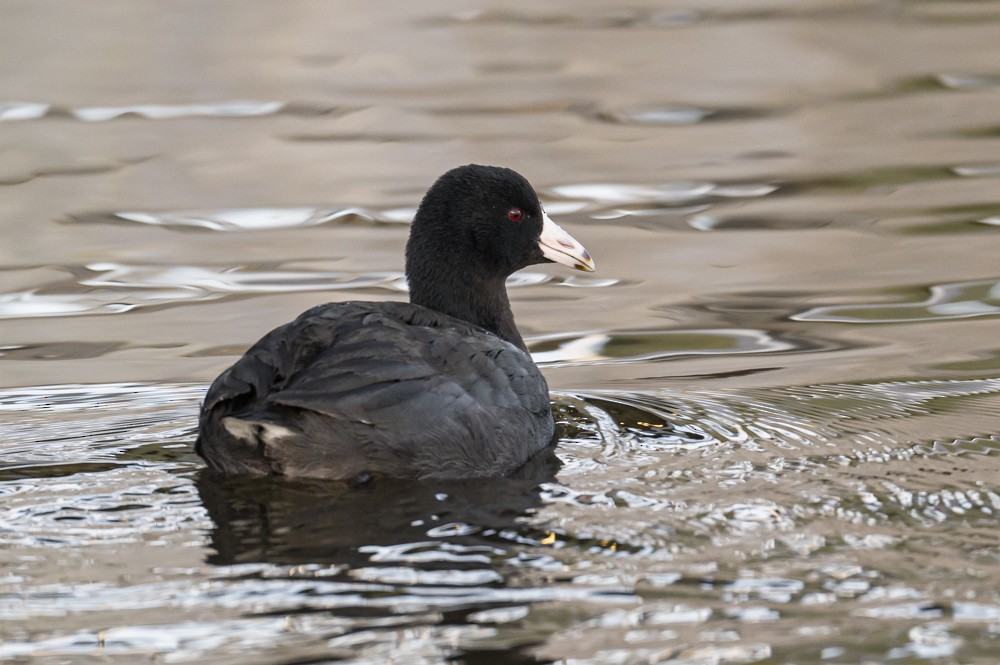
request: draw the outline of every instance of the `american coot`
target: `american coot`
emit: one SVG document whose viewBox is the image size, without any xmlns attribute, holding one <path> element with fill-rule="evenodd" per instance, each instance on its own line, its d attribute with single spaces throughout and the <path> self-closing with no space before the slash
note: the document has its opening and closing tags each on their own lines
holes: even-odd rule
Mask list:
<svg viewBox="0 0 1000 665">
<path fill-rule="evenodd" d="M 381 475 L 408 478 L 462 478 L 506 475 L 552 444 L 555 430 L 546 382 L 531 359 L 514 322 L 505 286 L 506 277 L 528 265 L 551 261 L 591 272 L 595 266 L 586 249 L 547 217 L 528 181 L 510 169 L 468 164 L 445 173 L 426 193 L 413 220 L 406 250 L 406 270 L 411 302 L 348 302 L 319 305 L 264 336 L 212 384 L 202 406 L 196 450 L 213 469 L 224 473 L 361 480 Z"/>
</svg>

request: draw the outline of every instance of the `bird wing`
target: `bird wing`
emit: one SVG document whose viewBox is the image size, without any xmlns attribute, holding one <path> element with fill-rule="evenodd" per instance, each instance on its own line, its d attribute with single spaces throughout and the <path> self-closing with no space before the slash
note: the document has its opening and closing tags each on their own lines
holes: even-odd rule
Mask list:
<svg viewBox="0 0 1000 665">
<path fill-rule="evenodd" d="M 544 419 L 549 409 L 546 384 L 531 359 L 522 350 L 476 327 L 406 303 L 341 303 L 315 307 L 291 323 L 268 334 L 214 384 L 206 399 L 204 410 L 221 409 L 231 417 L 260 426 L 281 423 L 263 453 L 287 472 L 289 464 L 321 467 L 340 457 L 378 468 L 446 469 L 478 459 L 482 464 L 504 467 L 510 454 L 523 455 L 523 451 L 490 445 L 498 438 L 523 439 L 533 425 L 525 419 Z"/>
</svg>

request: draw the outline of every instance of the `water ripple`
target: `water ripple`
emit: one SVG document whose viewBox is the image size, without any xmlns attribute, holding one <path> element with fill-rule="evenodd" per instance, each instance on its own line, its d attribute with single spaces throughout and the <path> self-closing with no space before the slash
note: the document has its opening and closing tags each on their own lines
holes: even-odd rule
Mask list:
<svg viewBox="0 0 1000 665">
<path fill-rule="evenodd" d="M 564 333 L 533 338 L 529 345 L 534 361 L 542 366 L 588 365 L 661 361 L 671 358 L 696 355 L 775 353 L 811 348 L 802 342 L 780 339 L 770 332 L 762 330 L 713 330 L 615 331 Z"/>
<path fill-rule="evenodd" d="M 6 102 L 0 102 L 0 121 L 7 121 L 30 120 L 43 117 L 50 110 L 50 105 L 41 103 L 19 102 L 10 101 Z"/>
<path fill-rule="evenodd" d="M 953 73 L 943 73 L 935 75 L 934 78 L 939 84 L 945 88 L 956 90 L 994 90 L 1000 88 L 1000 74 L 979 74 L 960 72 Z"/>
<path fill-rule="evenodd" d="M 133 223 L 160 226 L 173 229 L 200 228 L 223 232 L 305 228 L 326 224 L 334 221 L 345 222 L 373 222 L 397 224 L 408 224 L 416 210 L 410 209 L 391 209 L 377 211 L 356 207 L 332 208 L 298 207 L 283 208 L 245 208 L 161 211 L 157 212 L 141 211 L 102 212 L 77 215 L 70 218 L 73 223 Z"/>
<path fill-rule="evenodd" d="M 843 323 L 894 323 L 951 320 L 1000 314 L 1000 281 L 992 279 L 933 285 L 924 288 L 930 291 L 930 296 L 921 302 L 911 303 L 838 305 L 817 307 L 791 316 L 794 321 L 819 321 Z"/>
<path fill-rule="evenodd" d="M 670 215 L 674 216 L 703 212 L 713 203 L 764 197 L 779 191 L 779 185 L 757 182 L 739 182 L 725 183 L 676 181 L 647 184 L 607 183 L 578 183 L 553 186 L 548 191 L 554 198 L 545 202 L 547 212 L 558 215 L 582 213 L 597 221 Z M 138 224 L 160 226 L 174 230 L 197 229 L 226 232 L 273 230 L 313 227 L 333 223 L 346 224 L 405 225 L 411 222 L 417 209 L 408 207 L 377 209 L 354 206 L 340 207 L 283 207 L 144 211 L 140 210 L 84 213 L 70 216 L 68 222 L 83 224 Z M 723 225 L 703 224 L 695 228 L 710 230 Z M 810 228 L 816 224 L 810 223 L 805 226 Z"/>
<path fill-rule="evenodd" d="M 546 209 L 554 214 L 582 214 L 594 220 L 608 221 L 625 220 L 631 225 L 643 228 L 661 228 L 666 222 L 679 227 L 684 225 L 683 216 L 702 214 L 713 205 L 742 200 L 766 197 L 779 191 L 779 185 L 762 182 L 736 182 L 722 183 L 703 181 L 666 181 L 654 183 L 574 183 L 550 187 L 546 192 L 556 199 L 546 203 Z M 722 229 L 723 225 L 704 224 L 696 227 L 702 230 Z"/>
<path fill-rule="evenodd" d="M 71 114 L 78 119 L 91 122 L 101 122 L 127 115 L 134 115 L 153 120 L 203 116 L 213 117 L 241 117 L 271 115 L 280 111 L 284 106 L 284 102 L 238 101 L 229 101 L 209 104 L 145 104 L 116 107 L 90 107 L 71 109 Z"/>
<path fill-rule="evenodd" d="M 159 120 L 189 117 L 248 117 L 272 115 L 282 111 L 286 106 L 286 102 L 266 101 L 233 100 L 213 103 L 197 104 L 141 104 L 122 106 L 101 106 L 72 108 L 65 111 L 44 103 L 26 102 L 0 102 L 0 121 L 18 121 L 39 119 L 54 113 L 63 114 L 87 122 L 102 122 L 128 116 L 135 116 L 152 120 Z"/>
<path fill-rule="evenodd" d="M 220 502 L 210 493 L 223 489 L 190 454 L 196 408 L 205 386 L 128 384 L 39 387 L 0 391 L 0 410 L 17 424 L 0 435 L 4 461 L 0 541 L 19 556 L 0 580 L 0 613 L 8 625 L 57 617 L 77 628 L 32 639 L 20 635 L 4 641 L 0 654 L 14 659 L 44 653 L 71 657 L 100 650 L 109 657 L 133 658 L 162 653 L 197 661 L 201 649 L 244 649 L 262 639 L 258 654 L 294 642 L 315 644 L 324 657 L 358 648 L 380 655 L 415 626 L 426 635 L 451 626 L 441 618 L 453 613 L 470 644 L 500 650 L 534 643 L 524 627 L 556 622 L 542 649 L 570 655 L 574 644 L 598 660 L 661 650 L 677 662 L 697 662 L 703 656 L 737 659 L 768 653 L 790 620 L 807 629 L 815 612 L 837 607 L 882 629 L 900 622 L 944 624 L 947 633 L 913 631 L 893 647 L 911 656 L 995 624 L 1000 608 L 992 591 L 968 588 L 952 602 L 939 603 L 917 573 L 927 566 L 946 567 L 954 579 L 1000 555 L 993 535 L 1000 508 L 1000 436 L 988 430 L 1000 399 L 1000 378 L 970 380 L 896 381 L 720 391 L 577 392 L 555 394 L 555 410 L 564 432 L 558 451 L 563 467 L 530 477 L 431 488 L 383 486 L 384 493 L 251 482 Z M 144 577 L 66 583 L 64 567 L 26 576 L 49 551 L 83 564 L 103 548 L 169 549 L 171 563 Z M 570 627 L 553 617 L 571 607 L 577 617 Z M 730 632 L 731 649 L 721 651 L 719 631 Z"/>
<path fill-rule="evenodd" d="M 986 163 L 959 165 L 951 167 L 955 174 L 964 177 L 993 177 L 1000 176 L 1000 163 L 994 162 Z"/>
<path fill-rule="evenodd" d="M 630 531 L 608 526 L 619 539 L 636 547 L 665 539 L 676 542 L 679 532 L 708 533 L 721 542 L 744 539 L 757 531 L 791 533 L 806 523 L 838 521 L 853 525 L 909 522 L 924 526 L 959 520 L 987 526 L 1000 512 L 1000 488 L 994 481 L 1000 471 L 1000 439 L 993 433 L 972 434 L 988 426 L 1000 399 L 1000 379 L 893 382 L 858 385 L 807 386 L 725 393 L 587 393 L 559 394 L 555 409 L 565 433 L 559 452 L 564 465 L 560 483 L 546 485 L 546 502 L 584 509 L 589 531 L 599 517 L 593 509 L 618 507 L 649 514 L 646 524 L 657 523 L 656 529 Z M 967 435 L 936 436 L 927 424 L 944 409 L 954 410 Z M 838 535 L 853 548 L 884 549 L 899 541 L 892 532 L 862 536 Z M 767 487 L 768 499 L 746 496 L 746 486 Z M 818 547 L 802 541 L 789 540 L 789 548 Z M 952 486 L 941 488 L 939 474 L 951 477 Z M 704 495 L 705 482 L 716 488 L 710 501 Z M 639 485 L 622 478 L 644 478 Z M 874 474 L 872 465 L 887 469 Z"/>
<path fill-rule="evenodd" d="M 820 228 L 836 224 L 841 226 L 845 222 L 854 225 L 858 224 L 863 219 L 855 216 L 847 217 L 843 216 L 828 219 L 803 217 L 791 218 L 783 218 L 778 216 L 756 217 L 744 215 L 732 215 L 704 214 L 691 216 L 687 221 L 687 225 L 696 230 L 702 231 L 755 230 L 795 230 Z"/>
<path fill-rule="evenodd" d="M 552 28 L 564 27 L 585 28 L 624 28 L 646 26 L 669 28 L 683 27 L 699 22 L 703 14 L 692 10 L 678 9 L 655 11 L 651 12 L 628 8 L 620 8 L 592 13 L 583 13 L 525 12 L 514 10 L 491 10 L 477 9 L 460 11 L 428 21 L 431 25 L 474 24 L 523 26 L 535 27 L 542 25 Z"/>
<path fill-rule="evenodd" d="M 638 106 L 592 111 L 588 115 L 599 121 L 615 124 L 645 126 L 668 126 L 689 125 L 707 122 L 742 121 L 766 117 L 776 113 L 775 109 L 729 107 L 723 108 L 707 108 L 694 106 L 665 104 Z"/>
<path fill-rule="evenodd" d="M 190 481 L 166 481 L 172 465 L 161 465 L 156 469 L 141 469 L 132 464 L 91 471 L 69 469 L 67 475 L 33 479 L 16 467 L 8 467 L 2 479 L 12 476 L 24 480 L 5 485 L 3 515 L 0 519 L 0 542 L 6 547 L 29 548 L 54 548 L 133 543 L 157 544 L 161 537 L 194 525 L 205 525 L 205 512 Z"/>
<path fill-rule="evenodd" d="M 27 290 L 0 295 L 0 318 L 23 318 L 118 314 L 145 308 L 216 300 L 230 295 L 270 293 L 385 290 L 395 293 L 408 293 L 408 286 L 402 272 L 343 272 L 308 270 L 295 268 L 282 269 L 281 264 L 233 267 L 194 265 L 142 265 L 96 262 L 82 266 L 62 267 L 75 278 L 54 281 Z M 602 288 L 619 284 L 616 279 L 584 276 L 561 276 L 524 271 L 509 277 L 507 288 L 519 288 L 543 285 L 566 286 L 576 288 Z M 0 349 L 1 358 L 5 349 Z"/>
<path fill-rule="evenodd" d="M 750 21 L 778 21 L 784 19 L 821 21 L 857 14 L 857 7 L 829 6 L 813 5 L 780 7 L 776 6 L 754 7 L 735 6 L 731 8 L 713 7 L 695 9 L 683 8 L 641 8 L 627 7 L 580 9 L 570 13 L 563 13 L 556 10 L 477 9 L 456 11 L 450 14 L 429 19 L 427 23 L 433 26 L 470 25 L 522 27 L 534 28 L 544 26 L 551 30 L 568 29 L 592 30 L 597 29 L 615 30 L 682 29 L 708 22 L 713 24 L 742 23 Z"/>
<path fill-rule="evenodd" d="M 565 199 L 589 201 L 594 203 L 614 205 L 644 203 L 675 204 L 686 204 L 712 197 L 724 199 L 735 198 L 754 198 L 766 196 L 773 193 L 779 188 L 775 185 L 764 183 L 744 183 L 722 184 L 707 182 L 689 182 L 677 181 L 653 184 L 597 183 L 565 184 L 549 188 L 549 192 Z"/>
</svg>

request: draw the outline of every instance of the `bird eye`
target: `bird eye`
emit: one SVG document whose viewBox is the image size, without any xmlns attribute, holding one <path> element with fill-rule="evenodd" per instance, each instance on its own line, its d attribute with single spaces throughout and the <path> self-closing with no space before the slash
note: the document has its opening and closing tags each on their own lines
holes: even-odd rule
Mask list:
<svg viewBox="0 0 1000 665">
<path fill-rule="evenodd" d="M 508 212 L 508 216 L 511 221 L 516 222 L 520 221 L 523 217 L 523 213 L 521 209 L 517 208 L 513 208 Z"/>
</svg>

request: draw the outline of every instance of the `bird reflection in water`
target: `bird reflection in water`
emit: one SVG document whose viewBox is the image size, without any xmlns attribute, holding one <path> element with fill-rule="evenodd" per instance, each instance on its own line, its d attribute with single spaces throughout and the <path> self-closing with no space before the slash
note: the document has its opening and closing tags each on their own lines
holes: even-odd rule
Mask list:
<svg viewBox="0 0 1000 665">
<path fill-rule="evenodd" d="M 541 506 L 540 485 L 553 481 L 560 465 L 551 446 L 507 477 L 425 482 L 378 477 L 361 486 L 329 481 L 295 481 L 272 477 L 225 477 L 205 468 L 196 478 L 197 490 L 214 524 L 210 543 L 215 552 L 207 562 L 218 565 L 249 563 L 345 565 L 349 567 L 377 563 L 370 553 L 379 547 L 432 541 L 466 546 L 483 545 L 502 548 L 508 539 L 500 533 L 518 527 L 519 519 Z M 426 562 L 410 560 L 406 563 L 433 567 L 435 556 Z M 455 561 L 445 561 L 444 567 L 455 568 Z"/>
</svg>

